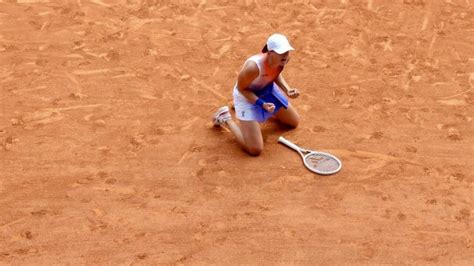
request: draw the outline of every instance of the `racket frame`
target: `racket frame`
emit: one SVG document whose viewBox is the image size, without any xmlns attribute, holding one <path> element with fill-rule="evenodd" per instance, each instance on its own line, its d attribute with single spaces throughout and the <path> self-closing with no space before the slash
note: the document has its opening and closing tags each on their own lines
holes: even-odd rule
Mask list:
<svg viewBox="0 0 474 266">
<path fill-rule="evenodd" d="M 309 150 L 302 148 L 281 136 L 278 138 L 278 142 L 282 143 L 288 147 L 298 152 L 301 156 L 304 164 L 307 169 L 315 173 L 322 175 L 330 175 L 339 172 L 342 167 L 342 162 L 335 156 L 329 153 L 317 151 Z M 307 157 L 313 154 L 319 155 L 317 154 L 319 154 L 330 157 L 338 162 L 339 166 L 338 168 L 332 171 L 320 171 L 309 167 L 306 161 L 306 157 Z"/>
</svg>

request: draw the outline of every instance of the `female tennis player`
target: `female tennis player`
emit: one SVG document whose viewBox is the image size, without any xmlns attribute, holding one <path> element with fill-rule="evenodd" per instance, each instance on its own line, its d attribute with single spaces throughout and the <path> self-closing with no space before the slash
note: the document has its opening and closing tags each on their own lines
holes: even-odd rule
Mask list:
<svg viewBox="0 0 474 266">
<path fill-rule="evenodd" d="M 274 117 L 280 122 L 292 128 L 296 128 L 299 122 L 299 115 L 283 94 L 282 89 L 289 98 L 295 98 L 299 96 L 299 91 L 289 86 L 281 74 L 285 66 L 290 59 L 289 54 L 294 49 L 290 44 L 287 38 L 281 34 L 273 34 L 268 39 L 261 53 L 252 56 L 246 60 L 238 76 L 238 78 L 233 90 L 233 97 L 236 116 L 239 121 L 240 126 L 233 120 L 227 106 L 220 107 L 213 116 L 213 122 L 215 126 L 227 126 L 233 134 L 241 147 L 248 153 L 255 156 L 259 155 L 263 149 L 263 139 L 259 123 L 266 121 L 269 117 Z"/>
</svg>

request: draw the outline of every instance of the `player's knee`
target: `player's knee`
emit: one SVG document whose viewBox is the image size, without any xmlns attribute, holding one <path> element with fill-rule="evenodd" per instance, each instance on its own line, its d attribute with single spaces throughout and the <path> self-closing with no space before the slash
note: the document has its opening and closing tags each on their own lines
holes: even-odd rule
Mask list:
<svg viewBox="0 0 474 266">
<path fill-rule="evenodd" d="M 297 119 L 292 120 L 289 125 L 292 129 L 293 127 L 293 129 L 298 127 L 299 123 L 299 118 L 295 118 Z"/>
<path fill-rule="evenodd" d="M 291 128 L 294 129 L 298 127 L 299 123 L 299 117 L 296 117 L 292 119 L 288 121 L 287 121 L 286 125 Z"/>
<path fill-rule="evenodd" d="M 263 150 L 263 147 L 257 146 L 249 146 L 251 147 L 247 147 L 247 151 L 250 155 L 255 156 L 257 156 L 261 154 Z"/>
</svg>

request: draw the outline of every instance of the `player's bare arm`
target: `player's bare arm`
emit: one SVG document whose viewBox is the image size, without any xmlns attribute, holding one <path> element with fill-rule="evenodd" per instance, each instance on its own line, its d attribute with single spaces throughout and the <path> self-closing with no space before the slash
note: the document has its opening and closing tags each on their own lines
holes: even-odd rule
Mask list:
<svg viewBox="0 0 474 266">
<path fill-rule="evenodd" d="M 257 66 L 254 62 L 249 61 L 245 64 L 243 68 L 239 74 L 237 82 L 237 87 L 244 97 L 246 97 L 249 102 L 254 103 L 259 99 L 249 88 L 250 84 L 257 78 L 259 74 L 259 70 Z M 268 112 L 273 112 L 276 106 L 272 103 L 265 103 L 261 106 Z"/>
<path fill-rule="evenodd" d="M 254 103 L 258 98 L 249 88 L 249 87 L 253 80 L 257 78 L 259 74 L 259 70 L 257 66 L 254 62 L 249 61 L 245 64 L 243 68 L 240 72 L 238 76 L 237 85 L 237 87 L 242 94 L 246 97 L 249 102 Z"/>
</svg>

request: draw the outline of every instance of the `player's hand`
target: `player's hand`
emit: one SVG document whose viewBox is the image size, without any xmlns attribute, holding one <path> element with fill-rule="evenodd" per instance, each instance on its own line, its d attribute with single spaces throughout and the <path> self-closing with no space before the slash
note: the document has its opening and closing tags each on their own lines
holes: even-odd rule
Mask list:
<svg viewBox="0 0 474 266">
<path fill-rule="evenodd" d="M 294 88 L 289 89 L 287 92 L 286 92 L 289 97 L 292 98 L 297 98 L 299 95 L 300 94 L 298 89 Z"/>
<path fill-rule="evenodd" d="M 274 104 L 270 102 L 267 102 L 263 104 L 262 108 L 267 111 L 267 112 L 272 113 L 275 111 L 275 106 Z"/>
</svg>

